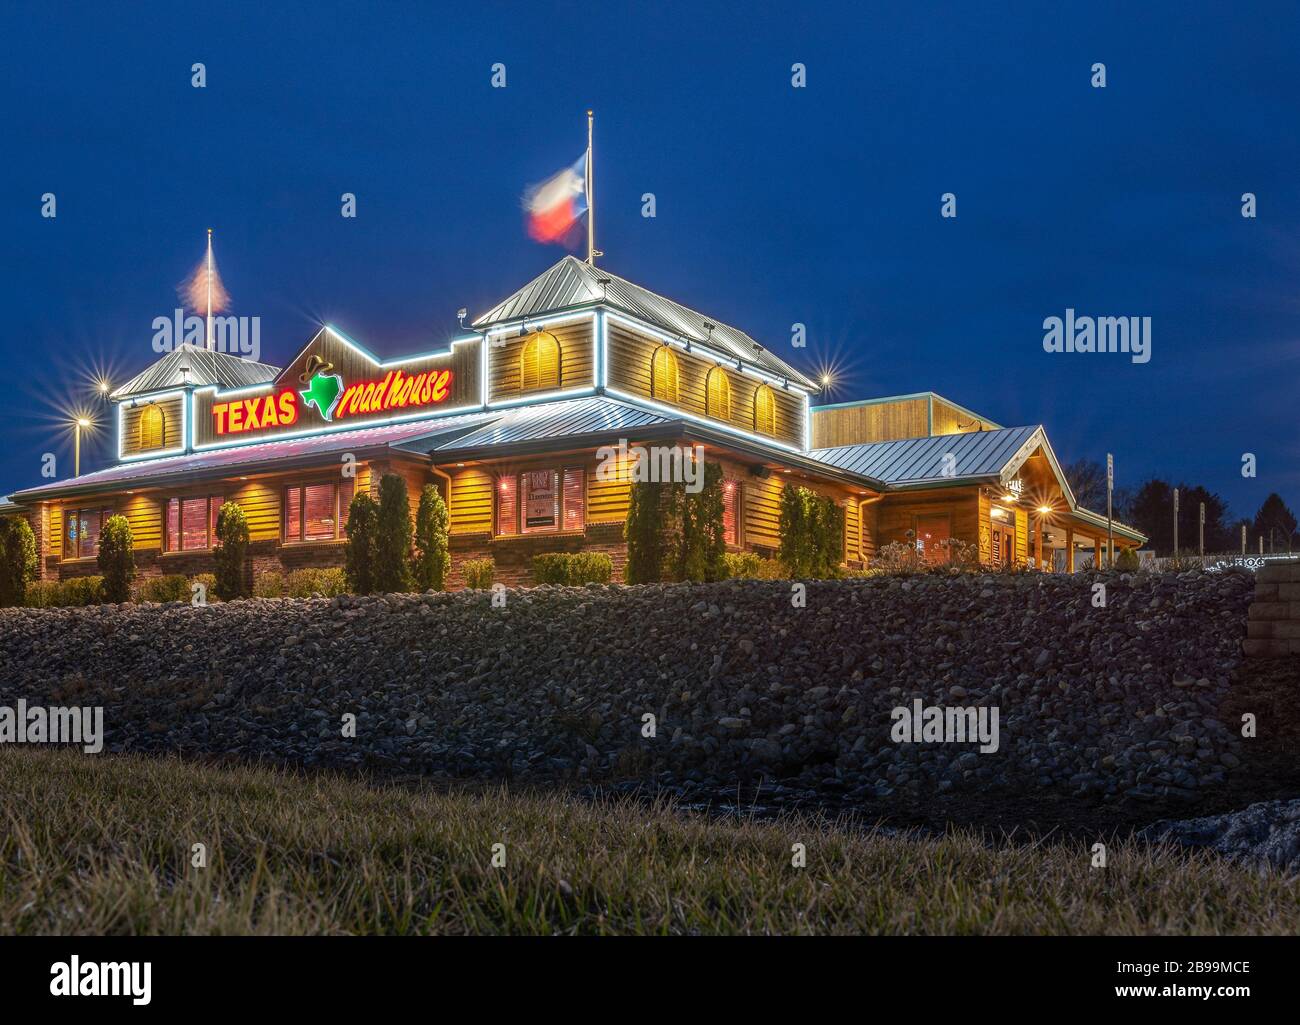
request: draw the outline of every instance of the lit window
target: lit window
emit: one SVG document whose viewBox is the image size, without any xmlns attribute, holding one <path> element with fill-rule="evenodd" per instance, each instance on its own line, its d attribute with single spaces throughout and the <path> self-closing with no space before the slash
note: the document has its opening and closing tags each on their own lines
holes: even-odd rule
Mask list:
<svg viewBox="0 0 1300 1025">
<path fill-rule="evenodd" d="M 726 371 L 720 367 L 714 367 L 709 372 L 706 379 L 706 414 L 718 419 L 729 420 L 731 415 L 731 390 Z"/>
<path fill-rule="evenodd" d="M 764 384 L 759 386 L 755 393 L 754 400 L 754 428 L 757 433 L 775 435 L 776 431 L 776 403 L 774 393 L 768 385 Z"/>
<path fill-rule="evenodd" d="M 561 354 L 558 340 L 554 334 L 544 331 L 532 335 L 523 346 L 520 359 L 520 378 L 521 390 L 525 392 L 558 389 L 561 381 Z"/>
<path fill-rule="evenodd" d="M 585 479 L 582 467 L 570 467 L 562 469 L 550 468 L 531 470 L 499 478 L 496 487 L 496 532 L 498 536 L 582 530 L 585 522 L 584 507 Z"/>
<path fill-rule="evenodd" d="M 679 387 L 680 377 L 677 357 L 667 344 L 658 347 L 653 353 L 651 363 L 651 384 L 652 396 L 663 401 L 675 404 L 679 402 Z"/>
<path fill-rule="evenodd" d="M 733 480 L 723 480 L 723 524 L 724 540 L 726 544 L 734 546 L 739 544 L 738 527 L 741 489 L 739 484 Z"/>
<path fill-rule="evenodd" d="M 166 502 L 165 551 L 170 552 L 204 550 L 212 547 L 215 541 L 217 516 L 224 499 L 219 496 L 197 496 L 199 497 L 173 498 Z"/>
<path fill-rule="evenodd" d="M 149 449 L 166 447 L 166 416 L 158 405 L 149 405 L 142 411 L 139 421 L 139 449 Z"/>
<path fill-rule="evenodd" d="M 89 509 L 67 510 L 67 544 L 64 557 L 71 558 L 87 558 L 96 556 L 98 552 L 98 541 L 104 522 L 115 513 L 111 508 Z"/>
<path fill-rule="evenodd" d="M 284 541 L 289 542 L 331 541 L 344 538 L 348 511 L 353 496 L 354 484 L 350 479 L 342 483 L 327 483 L 293 486 L 286 489 L 284 505 Z"/>
</svg>

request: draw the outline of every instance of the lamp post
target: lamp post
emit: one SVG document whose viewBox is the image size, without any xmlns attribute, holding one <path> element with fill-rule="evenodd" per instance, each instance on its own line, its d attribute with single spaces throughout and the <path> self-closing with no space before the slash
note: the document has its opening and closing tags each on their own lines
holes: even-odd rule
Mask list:
<svg viewBox="0 0 1300 1025">
<path fill-rule="evenodd" d="M 93 426 L 93 422 L 89 418 L 82 416 L 78 416 L 74 422 L 74 477 L 80 477 L 79 465 L 80 461 L 81 435 L 83 428 L 88 429 Z"/>
</svg>

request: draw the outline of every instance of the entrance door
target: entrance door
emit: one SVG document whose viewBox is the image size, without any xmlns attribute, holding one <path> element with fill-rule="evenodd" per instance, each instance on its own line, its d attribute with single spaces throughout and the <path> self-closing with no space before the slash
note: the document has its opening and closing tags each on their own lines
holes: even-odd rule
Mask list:
<svg viewBox="0 0 1300 1025">
<path fill-rule="evenodd" d="M 1014 533 L 1010 527 L 995 520 L 991 524 L 991 564 L 995 567 L 1011 566 L 1014 561 Z"/>
<path fill-rule="evenodd" d="M 943 564 L 949 562 L 950 552 L 947 543 L 950 537 L 950 520 L 947 514 L 939 515 L 921 515 L 916 518 L 916 544 L 918 555 L 921 560 L 933 565 Z"/>
</svg>

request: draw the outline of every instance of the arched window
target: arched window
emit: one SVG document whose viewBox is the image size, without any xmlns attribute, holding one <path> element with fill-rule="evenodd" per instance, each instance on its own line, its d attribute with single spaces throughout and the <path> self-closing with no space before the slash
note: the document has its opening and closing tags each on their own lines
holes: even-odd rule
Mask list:
<svg viewBox="0 0 1300 1025">
<path fill-rule="evenodd" d="M 776 403 L 774 393 L 768 385 L 764 384 L 757 388 L 754 397 L 754 430 L 758 433 L 770 435 L 776 435 Z"/>
<path fill-rule="evenodd" d="M 561 354 L 559 342 L 555 335 L 545 330 L 534 334 L 524 344 L 520 359 L 520 376 L 521 388 L 523 392 L 557 389 L 561 382 Z"/>
<path fill-rule="evenodd" d="M 731 388 L 725 371 L 721 366 L 716 366 L 708 372 L 706 379 L 706 415 L 725 420 L 729 420 L 731 415 Z"/>
<path fill-rule="evenodd" d="M 677 357 L 667 344 L 659 346 L 652 355 L 651 368 L 651 380 L 652 396 L 663 401 L 675 404 L 679 402 L 679 388 L 680 378 Z"/>
<path fill-rule="evenodd" d="M 149 405 L 142 411 L 139 422 L 139 449 L 149 449 L 166 447 L 166 416 L 158 405 Z"/>
</svg>

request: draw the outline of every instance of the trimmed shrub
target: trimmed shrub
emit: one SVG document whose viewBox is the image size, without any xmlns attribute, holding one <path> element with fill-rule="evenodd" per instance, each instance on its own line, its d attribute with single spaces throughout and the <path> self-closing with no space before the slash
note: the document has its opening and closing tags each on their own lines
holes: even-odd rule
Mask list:
<svg viewBox="0 0 1300 1025">
<path fill-rule="evenodd" d="M 613 575 L 613 565 L 611 557 L 607 553 L 589 552 L 579 552 L 571 556 L 569 582 L 573 587 L 589 583 L 609 583 Z"/>
<path fill-rule="evenodd" d="M 47 608 L 59 606 L 60 582 L 51 580 L 37 580 L 30 583 L 26 590 L 24 605 L 29 608 Z"/>
<path fill-rule="evenodd" d="M 334 597 L 346 592 L 346 578 L 343 570 L 336 568 L 304 568 L 290 572 L 285 582 L 285 591 L 288 596 L 294 598 L 308 598 L 318 595 L 326 597 Z"/>
<path fill-rule="evenodd" d="M 215 589 L 217 596 L 225 601 L 249 596 L 249 587 L 245 572 L 245 566 L 249 541 L 249 534 L 246 516 L 241 506 L 234 502 L 227 501 L 223 503 L 218 512 L 215 544 L 213 550 L 213 558 L 216 566 Z"/>
<path fill-rule="evenodd" d="M 807 490 L 787 483 L 783 488 L 779 509 L 779 532 L 780 540 L 778 556 L 792 579 L 811 576 L 812 551 L 811 540 L 811 526 L 808 522 Z"/>
<path fill-rule="evenodd" d="M 374 575 L 376 554 L 376 531 L 378 515 L 378 507 L 373 498 L 365 491 L 355 495 L 349 507 L 349 514 L 346 529 L 347 539 L 345 545 L 345 573 L 350 591 L 355 594 L 368 595 L 375 591 Z"/>
<path fill-rule="evenodd" d="M 93 576 L 75 577 L 61 582 L 58 587 L 56 605 L 63 606 L 89 606 L 104 602 L 103 577 L 98 575 Z"/>
<path fill-rule="evenodd" d="M 494 561 L 490 558 L 477 559 L 466 560 L 462 565 L 467 587 L 473 589 L 487 589 L 493 585 L 495 568 Z"/>
<path fill-rule="evenodd" d="M 415 539 L 416 555 L 413 570 L 416 586 L 423 591 L 431 590 L 440 591 L 444 589 L 451 562 L 449 551 L 449 516 L 447 508 L 437 487 L 433 485 L 427 485 L 422 489 L 416 520 Z"/>
<path fill-rule="evenodd" d="M 1117 571 L 1124 572 L 1137 572 L 1140 566 L 1140 560 L 1135 550 L 1127 548 L 1119 549 L 1115 557 L 1114 567 Z"/>
<path fill-rule="evenodd" d="M 187 602 L 191 599 L 190 582 L 184 575 L 165 575 L 167 576 L 145 578 L 139 581 L 135 589 L 135 601 L 142 602 L 164 603 L 169 602 Z"/>
<path fill-rule="evenodd" d="M 755 552 L 726 552 L 723 557 L 724 570 L 727 578 L 759 579 L 763 561 Z"/>
<path fill-rule="evenodd" d="M 569 569 L 568 564 L 569 556 L 564 553 L 546 553 L 533 556 L 532 569 L 534 583 L 541 585 L 547 584 L 558 585 L 567 584 Z"/>
<path fill-rule="evenodd" d="M 703 487 L 698 493 L 692 494 L 682 489 L 681 546 L 677 579 L 704 582 L 721 580 L 726 576 L 724 519 L 723 476 L 721 466 L 716 463 L 706 463 L 703 467 Z"/>
<path fill-rule="evenodd" d="M 28 587 L 35 581 L 38 569 L 37 548 L 34 534 L 27 520 L 22 517 L 14 516 L 0 519 L 0 606 L 21 606 L 25 604 Z"/>
<path fill-rule="evenodd" d="M 723 524 L 724 512 L 722 471 L 720 465 L 711 463 L 703 465 L 704 485 L 699 493 L 687 493 L 684 483 L 637 482 L 633 484 L 624 535 L 628 545 L 628 561 L 625 574 L 628 584 L 680 580 L 706 581 L 723 579 L 726 572 L 723 557 L 726 553 Z"/>
<path fill-rule="evenodd" d="M 399 474 L 382 475 L 380 480 L 374 568 L 374 587 L 381 593 L 394 593 L 410 591 L 412 587 L 410 556 L 412 544 L 412 529 L 408 494 L 405 480 Z"/>
<path fill-rule="evenodd" d="M 125 516 L 118 514 L 109 517 L 102 526 L 98 543 L 97 563 L 103 579 L 103 601 L 116 604 L 131 600 L 131 586 L 135 576 L 135 568 L 132 531 L 129 522 Z"/>
<path fill-rule="evenodd" d="M 782 492 L 779 527 L 780 539 L 779 557 L 791 577 L 822 579 L 837 576 L 843 559 L 845 514 L 843 508 L 835 502 L 806 488 L 786 484 Z"/>
<path fill-rule="evenodd" d="M 627 549 L 626 581 L 630 584 L 648 583 L 662 580 L 664 575 L 665 553 L 664 534 L 670 486 L 644 481 L 637 481 L 631 486 L 628 512 L 624 530 Z"/>
<path fill-rule="evenodd" d="M 280 598 L 285 596 L 286 590 L 286 577 L 281 571 L 271 570 L 260 573 L 255 576 L 253 587 L 253 593 L 255 597 L 266 598 Z"/>
<path fill-rule="evenodd" d="M 535 583 L 571 586 L 579 586 L 589 583 L 609 583 L 613 573 L 613 565 L 610 556 L 604 553 L 582 552 L 578 553 L 549 553 L 533 556 L 533 575 Z"/>
</svg>

